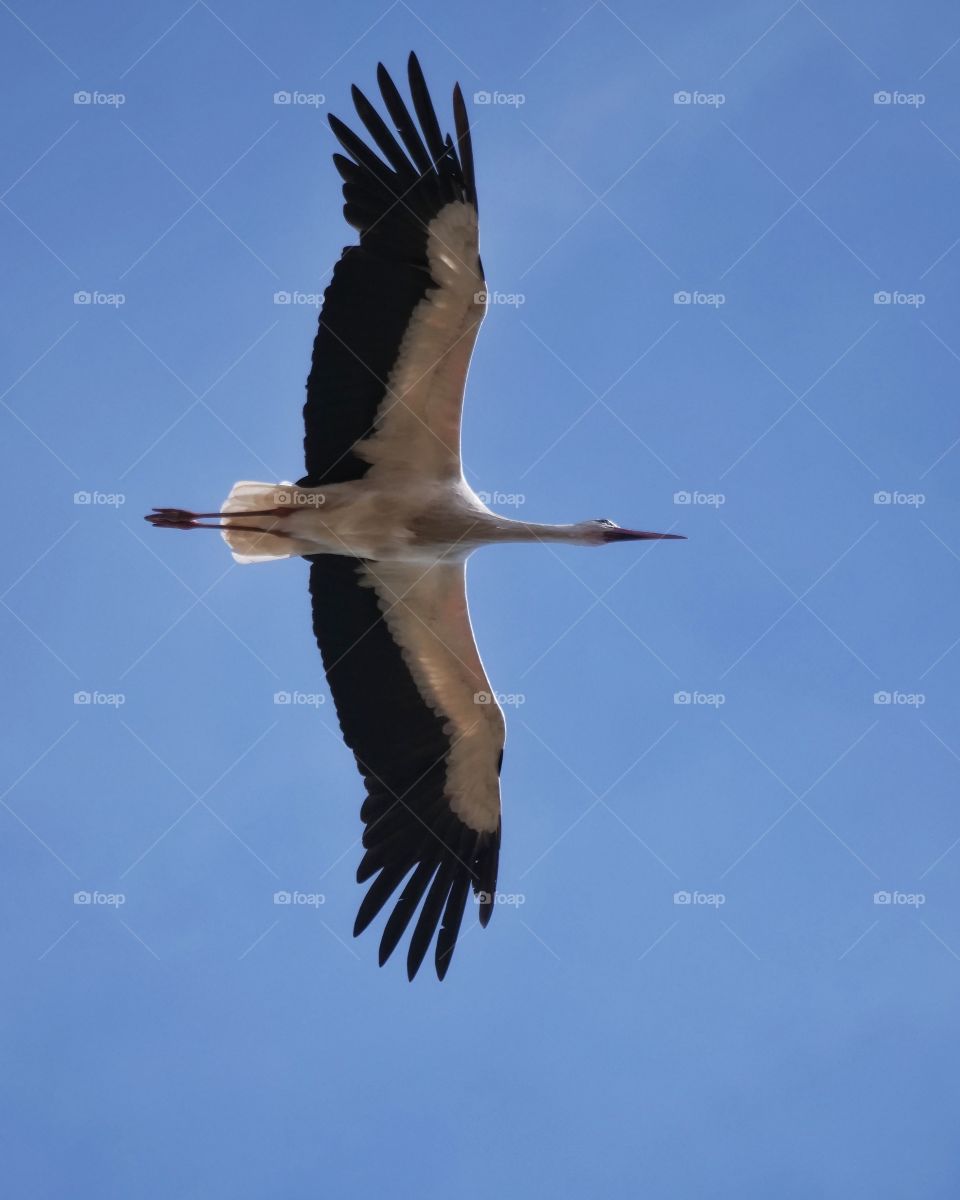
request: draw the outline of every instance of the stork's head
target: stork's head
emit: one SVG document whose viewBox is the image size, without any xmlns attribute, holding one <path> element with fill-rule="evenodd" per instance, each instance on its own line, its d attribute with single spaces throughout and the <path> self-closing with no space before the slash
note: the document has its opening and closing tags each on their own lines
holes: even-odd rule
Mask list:
<svg viewBox="0 0 960 1200">
<path fill-rule="evenodd" d="M 686 540 L 685 535 L 634 530 L 622 528 L 606 517 L 581 523 L 586 544 L 602 545 L 613 542 L 637 540 Z"/>
</svg>

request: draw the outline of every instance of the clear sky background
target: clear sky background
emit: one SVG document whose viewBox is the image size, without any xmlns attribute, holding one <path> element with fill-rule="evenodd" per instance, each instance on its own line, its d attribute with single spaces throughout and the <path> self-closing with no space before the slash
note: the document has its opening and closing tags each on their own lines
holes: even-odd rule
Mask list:
<svg viewBox="0 0 960 1200">
<path fill-rule="evenodd" d="M 159 1198 L 369 1196 L 890 1198 L 955 1196 L 960 952 L 960 503 L 960 305 L 960 12 L 951 4 L 561 0 L 551 4 L 159 2 L 140 4 L 2 2 L 2 367 L 4 727 L 1 824 L 5 1179 L 10 1196 Z M 503 903 L 484 932 L 470 909 L 447 982 L 376 966 L 376 932 L 353 942 L 361 783 L 341 741 L 311 632 L 305 563 L 236 567 L 217 536 L 153 531 L 141 518 L 154 504 L 215 508 L 236 479 L 295 479 L 301 472 L 300 407 L 317 312 L 310 302 L 275 304 L 274 293 L 319 293 L 347 241 L 326 113 L 350 117 L 349 83 L 373 90 L 378 59 L 400 77 L 415 47 L 447 126 L 452 82 L 497 101 L 471 104 L 491 307 L 471 367 L 464 435 L 467 478 L 509 516 L 560 522 L 607 515 L 625 525 L 683 531 L 690 541 L 594 550 L 520 546 L 480 552 L 471 564 L 471 605 L 480 648 L 497 690 L 512 697 L 504 775 Z M 277 890 L 324 898 L 284 907 Z"/>
</svg>

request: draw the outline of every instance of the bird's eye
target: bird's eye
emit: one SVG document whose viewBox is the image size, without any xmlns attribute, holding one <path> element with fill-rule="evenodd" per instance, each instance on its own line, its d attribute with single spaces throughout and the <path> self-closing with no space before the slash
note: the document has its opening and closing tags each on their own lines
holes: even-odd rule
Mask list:
<svg viewBox="0 0 960 1200">
<path fill-rule="evenodd" d="M 607 518 L 598 518 L 596 523 L 609 527 L 616 527 L 615 522 Z"/>
</svg>

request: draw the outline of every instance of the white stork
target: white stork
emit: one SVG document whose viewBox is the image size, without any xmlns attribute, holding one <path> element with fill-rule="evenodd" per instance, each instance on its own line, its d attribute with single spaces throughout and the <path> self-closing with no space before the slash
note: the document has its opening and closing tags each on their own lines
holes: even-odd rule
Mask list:
<svg viewBox="0 0 960 1200">
<path fill-rule="evenodd" d="M 343 181 L 344 217 L 359 233 L 359 244 L 344 249 L 324 296 L 304 406 L 306 475 L 295 484 L 238 482 L 217 514 L 157 508 L 146 519 L 163 528 L 220 528 L 238 563 L 302 556 L 309 560 L 314 630 L 343 733 L 366 785 L 359 883 L 375 877 L 360 906 L 353 933 L 358 936 L 400 889 L 381 936 L 379 959 L 385 963 L 420 907 L 409 945 L 406 970 L 413 979 L 438 929 L 434 961 L 439 979 L 447 973 L 471 886 L 485 927 L 495 904 L 501 827 L 499 778 L 505 737 L 504 719 L 474 643 L 465 590 L 465 561 L 478 546 L 504 542 L 558 542 L 595 546 L 623 540 L 679 537 L 620 528 L 606 519 L 555 526 L 509 520 L 490 511 L 466 483 L 460 461 L 461 407 L 470 356 L 485 309 L 486 287 L 478 251 L 478 213 L 470 130 L 460 86 L 452 92 L 456 143 L 440 129 L 418 60 L 409 55 L 409 85 L 419 130 L 389 73 L 379 64 L 378 82 L 392 130 L 358 88 L 352 88 L 354 105 L 379 154 L 333 115 L 329 124 L 348 156 L 332 156 Z"/>
</svg>

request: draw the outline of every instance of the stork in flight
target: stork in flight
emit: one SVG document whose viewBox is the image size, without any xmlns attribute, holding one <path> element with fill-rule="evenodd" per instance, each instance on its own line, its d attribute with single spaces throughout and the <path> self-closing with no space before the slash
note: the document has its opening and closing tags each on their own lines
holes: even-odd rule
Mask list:
<svg viewBox="0 0 960 1200">
<path fill-rule="evenodd" d="M 477 197 L 469 124 L 459 85 L 452 91 L 456 141 L 442 134 L 417 57 L 410 54 L 407 77 L 418 127 L 388 72 L 378 65 L 378 83 L 390 125 L 356 86 L 351 90 L 356 110 L 378 152 L 333 115 L 328 123 L 346 153 L 332 156 L 343 181 L 345 219 L 359 232 L 359 244 L 344 248 L 324 297 L 307 385 L 304 413 L 306 474 L 296 484 L 236 483 L 218 514 L 159 508 L 145 519 L 168 529 L 219 528 L 238 563 L 302 556 L 309 560 L 314 631 L 346 744 L 353 752 L 367 791 L 360 813 L 365 826 L 358 882 L 373 880 L 359 908 L 353 934 L 360 934 L 396 894 L 380 943 L 380 964 L 391 955 L 419 908 L 407 955 L 408 977 L 414 978 L 437 932 L 434 963 L 440 980 L 447 972 L 471 887 L 485 927 L 495 904 L 501 829 L 500 785 L 506 725 L 473 640 L 465 589 L 465 561 L 478 546 L 508 542 L 560 542 L 586 546 L 680 536 L 624 529 L 605 519 L 551 526 L 506 519 L 487 508 L 464 479 L 460 456 L 461 409 L 468 365 L 487 300 L 479 253 Z"/>
</svg>

